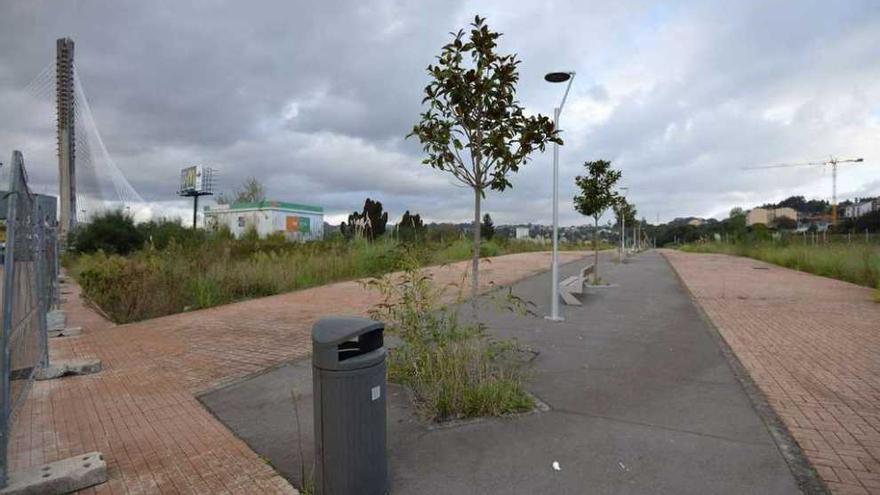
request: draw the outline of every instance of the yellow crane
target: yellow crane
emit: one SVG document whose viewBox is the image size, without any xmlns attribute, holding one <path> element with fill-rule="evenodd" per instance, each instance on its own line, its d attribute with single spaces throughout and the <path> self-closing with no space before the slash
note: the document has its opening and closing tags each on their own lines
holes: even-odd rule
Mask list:
<svg viewBox="0 0 880 495">
<path fill-rule="evenodd" d="M 837 225 L 837 168 L 839 164 L 850 163 L 860 163 L 864 161 L 864 158 L 844 159 L 839 159 L 832 157 L 828 160 L 824 161 L 798 163 L 766 165 L 767 166 L 744 167 L 743 170 L 752 170 L 765 169 L 782 168 L 806 166 L 831 166 L 832 172 L 832 225 Z"/>
</svg>

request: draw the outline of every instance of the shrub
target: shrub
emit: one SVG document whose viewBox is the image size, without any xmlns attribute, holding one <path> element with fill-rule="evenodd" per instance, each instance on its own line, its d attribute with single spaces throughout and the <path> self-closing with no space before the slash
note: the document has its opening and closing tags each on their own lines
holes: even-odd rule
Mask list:
<svg viewBox="0 0 880 495">
<path fill-rule="evenodd" d="M 135 257 L 125 257 L 117 255 L 108 255 L 100 251 L 94 255 L 78 258 L 74 274 L 87 296 L 115 321 L 121 323 L 160 316 L 181 311 L 185 305 L 184 284 L 180 283 L 179 272 L 154 254 L 144 253 Z"/>
<path fill-rule="evenodd" d="M 193 230 L 191 227 L 184 226 L 180 220 L 160 219 L 139 224 L 137 228 L 145 242 L 155 249 L 165 249 L 173 242 L 181 245 L 190 246 L 195 246 L 205 241 L 206 237 L 205 231 L 200 229 Z"/>
<path fill-rule="evenodd" d="M 90 223 L 80 224 L 73 233 L 70 240 L 70 248 L 77 252 L 90 253 L 99 251 L 115 254 L 127 254 L 143 246 L 144 239 L 141 233 L 136 227 L 131 216 L 119 210 L 105 212 L 95 216 Z"/>
<path fill-rule="evenodd" d="M 371 313 L 372 317 L 385 321 L 389 332 L 400 337 L 402 343 L 389 352 L 388 365 L 389 380 L 407 386 L 413 393 L 417 411 L 431 422 L 482 416 L 494 416 L 530 410 L 535 403 L 523 388 L 522 362 L 518 357 L 518 348 L 512 341 L 495 341 L 489 338 L 480 324 L 461 324 L 454 308 L 441 308 L 438 301 L 442 290 L 435 287 L 430 277 L 411 256 L 405 256 L 401 274 L 371 281 L 366 284 L 379 291 L 384 300 Z M 459 291 L 459 304 L 463 300 Z"/>
</svg>

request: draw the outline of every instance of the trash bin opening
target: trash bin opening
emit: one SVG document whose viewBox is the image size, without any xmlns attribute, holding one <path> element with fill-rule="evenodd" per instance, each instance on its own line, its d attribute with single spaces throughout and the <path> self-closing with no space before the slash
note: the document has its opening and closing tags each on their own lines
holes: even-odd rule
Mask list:
<svg viewBox="0 0 880 495">
<path fill-rule="evenodd" d="M 338 353 L 338 361 L 341 362 L 376 350 L 383 346 L 383 334 L 382 329 L 378 329 L 361 335 L 356 339 L 352 339 L 339 343 L 337 347 Z"/>
</svg>

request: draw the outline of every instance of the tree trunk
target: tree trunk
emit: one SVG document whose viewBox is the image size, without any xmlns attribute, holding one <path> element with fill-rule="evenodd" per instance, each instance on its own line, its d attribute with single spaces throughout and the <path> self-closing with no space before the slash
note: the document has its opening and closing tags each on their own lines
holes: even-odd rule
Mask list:
<svg viewBox="0 0 880 495">
<path fill-rule="evenodd" d="M 594 257 L 593 280 L 593 285 L 598 285 L 598 261 L 599 263 L 598 256 L 598 217 L 594 217 L 594 226 L 593 239 Z"/>
<path fill-rule="evenodd" d="M 471 284 L 472 307 L 476 313 L 477 298 L 479 287 L 479 268 L 480 252 L 481 230 L 480 202 L 481 197 L 479 188 L 474 188 L 474 212 L 473 235 L 472 277 Z"/>
</svg>

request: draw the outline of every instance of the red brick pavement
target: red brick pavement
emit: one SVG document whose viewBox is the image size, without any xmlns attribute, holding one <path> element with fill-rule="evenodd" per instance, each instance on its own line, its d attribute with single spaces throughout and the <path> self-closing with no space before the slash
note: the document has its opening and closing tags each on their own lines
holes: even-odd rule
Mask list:
<svg viewBox="0 0 880 495">
<path fill-rule="evenodd" d="M 13 471 L 94 450 L 103 451 L 108 462 L 109 482 L 82 493 L 140 494 L 145 493 L 242 493 L 296 493 L 291 486 L 197 402 L 195 395 L 282 362 L 306 356 L 310 349 L 310 325 L 323 314 L 363 314 L 377 302 L 376 295 L 355 282 L 343 282 L 301 291 L 119 326 L 113 325 L 82 304 L 78 287 L 68 282 L 65 307 L 70 326 L 82 325 L 86 330 L 82 336 L 51 340 L 50 357 L 54 360 L 77 357 L 101 359 L 105 368 L 100 374 L 36 383 L 17 420 L 10 445 L 10 461 Z M 495 258 L 481 266 L 481 286 L 504 285 L 544 270 L 549 266 L 549 253 L 526 253 Z M 460 281 L 466 262 L 430 269 L 439 284 Z M 583 253 L 561 253 L 562 262 L 580 257 Z"/>
<path fill-rule="evenodd" d="M 784 422 L 820 475 L 835 494 L 880 494 L 880 304 L 874 302 L 871 289 L 791 270 L 745 258 L 710 254 L 689 254 L 666 250 L 666 256 Z"/>
</svg>

